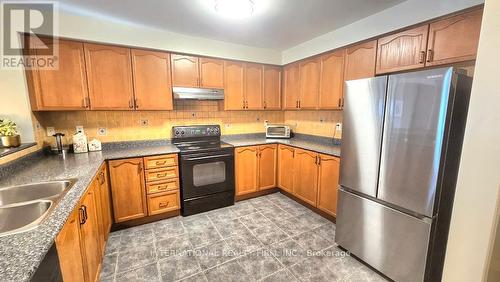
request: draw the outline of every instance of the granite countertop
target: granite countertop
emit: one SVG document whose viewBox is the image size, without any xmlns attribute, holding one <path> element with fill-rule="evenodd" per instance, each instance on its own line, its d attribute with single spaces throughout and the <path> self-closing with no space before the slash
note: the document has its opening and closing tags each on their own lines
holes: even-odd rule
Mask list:
<svg viewBox="0 0 500 282">
<path fill-rule="evenodd" d="M 0 237 L 0 280 L 15 281 L 28 281 L 33 275 L 53 243 L 55 238 L 70 214 L 75 208 L 103 162 L 107 160 L 176 153 L 180 151 L 167 140 L 128 142 L 103 144 L 103 151 L 78 154 L 69 154 L 65 157 L 54 155 L 47 155 L 41 152 L 35 153 L 12 163 L 0 166 L 0 187 L 4 187 L 44 181 L 71 179 L 76 180 L 74 184 L 55 206 L 47 218 L 35 229 L 21 233 L 8 235 Z M 222 140 L 237 147 L 254 145 L 279 143 L 340 157 L 340 146 L 336 145 L 331 138 L 318 137 L 298 134 L 292 139 L 266 139 L 263 134 L 223 135 Z"/>
<path fill-rule="evenodd" d="M 100 167 L 105 160 L 166 154 L 180 152 L 177 148 L 166 141 L 159 141 L 155 142 L 128 142 L 117 145 L 111 145 L 103 144 L 103 151 L 78 154 L 68 154 L 63 160 L 62 156 L 46 155 L 40 152 L 33 156 L 22 159 L 11 166 L 4 165 L 0 167 L 0 187 L 4 187 L 42 181 L 69 179 L 75 179 L 76 181 L 69 191 L 61 198 L 52 211 L 39 227 L 29 231 L 0 237 L 0 281 L 27 281 L 33 275 L 53 243 L 55 238 L 70 214 L 75 208 Z"/>
<path fill-rule="evenodd" d="M 340 145 L 334 142 L 332 138 L 321 137 L 301 134 L 296 134 L 294 138 L 288 139 L 266 139 L 265 134 L 242 134 L 240 135 L 231 135 L 223 136 L 222 140 L 236 147 L 270 144 L 282 144 L 291 146 L 316 152 L 329 155 L 340 157 Z"/>
</svg>

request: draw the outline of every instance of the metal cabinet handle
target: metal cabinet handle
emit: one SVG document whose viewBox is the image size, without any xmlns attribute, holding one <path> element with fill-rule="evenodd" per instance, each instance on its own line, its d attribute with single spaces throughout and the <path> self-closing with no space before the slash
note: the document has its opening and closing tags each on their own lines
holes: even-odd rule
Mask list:
<svg viewBox="0 0 500 282">
<path fill-rule="evenodd" d="M 131 98 L 129 101 L 129 108 L 133 109 L 134 105 L 133 107 L 133 101 Z"/>
<path fill-rule="evenodd" d="M 140 162 L 138 166 L 138 173 L 140 174 L 141 173 L 143 168 L 142 167 L 142 162 Z"/>
<path fill-rule="evenodd" d="M 160 202 L 159 204 L 159 208 L 161 208 L 168 207 L 169 201 L 165 202 Z"/>
<path fill-rule="evenodd" d="M 263 104 L 264 105 L 264 109 L 268 108 L 267 107 L 266 101 L 264 101 Z"/>
<path fill-rule="evenodd" d="M 168 187 L 168 185 L 158 185 L 157 188 L 157 190 L 166 190 Z"/>
<path fill-rule="evenodd" d="M 421 51 L 420 56 L 419 64 L 420 63 L 424 63 L 426 57 L 426 53 L 425 51 Z"/>
<path fill-rule="evenodd" d="M 136 110 L 138 107 L 139 109 L 138 100 L 136 97 L 134 100 Z"/>
<path fill-rule="evenodd" d="M 167 173 L 161 173 L 163 174 L 157 173 L 156 177 L 158 178 L 162 178 L 167 176 L 169 174 Z"/>
<path fill-rule="evenodd" d="M 427 56 L 427 62 L 432 62 L 433 58 L 433 51 L 432 49 L 428 49 Z"/>
<path fill-rule="evenodd" d="M 166 164 L 166 161 L 156 161 L 156 165 L 162 165 Z"/>
<path fill-rule="evenodd" d="M 88 218 L 87 209 L 88 208 L 84 205 L 83 205 L 79 208 L 80 220 L 80 225 L 82 225 L 86 223 Z"/>
</svg>

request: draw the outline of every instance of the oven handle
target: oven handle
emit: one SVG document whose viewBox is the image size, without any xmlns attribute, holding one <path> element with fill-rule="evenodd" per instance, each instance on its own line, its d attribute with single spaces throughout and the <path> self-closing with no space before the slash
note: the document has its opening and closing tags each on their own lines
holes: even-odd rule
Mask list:
<svg viewBox="0 0 500 282">
<path fill-rule="evenodd" d="M 191 161 L 207 159 L 211 159 L 225 157 L 230 157 L 234 155 L 229 154 L 225 154 L 223 155 L 215 155 L 200 157 L 188 158 L 182 159 L 186 161 Z"/>
</svg>

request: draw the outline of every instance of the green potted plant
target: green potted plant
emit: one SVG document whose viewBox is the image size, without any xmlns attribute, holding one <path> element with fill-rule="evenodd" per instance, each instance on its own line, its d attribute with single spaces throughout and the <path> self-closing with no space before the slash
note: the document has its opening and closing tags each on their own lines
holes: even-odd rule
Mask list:
<svg viewBox="0 0 500 282">
<path fill-rule="evenodd" d="M 6 118 L 1 118 L 0 121 L 0 137 L 1 145 L 4 147 L 17 147 L 21 145 L 21 142 L 20 137 L 17 130 L 17 126 L 16 123 Z"/>
</svg>

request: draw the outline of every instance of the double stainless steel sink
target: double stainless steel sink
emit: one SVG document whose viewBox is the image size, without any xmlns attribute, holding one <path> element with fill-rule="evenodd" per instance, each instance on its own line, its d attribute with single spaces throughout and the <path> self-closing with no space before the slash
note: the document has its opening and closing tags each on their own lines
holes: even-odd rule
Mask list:
<svg viewBox="0 0 500 282">
<path fill-rule="evenodd" d="M 23 232 L 38 227 L 52 210 L 55 204 L 74 183 L 74 180 L 60 180 L 58 181 L 43 182 L 16 186 L 0 188 L 0 236 Z"/>
</svg>

